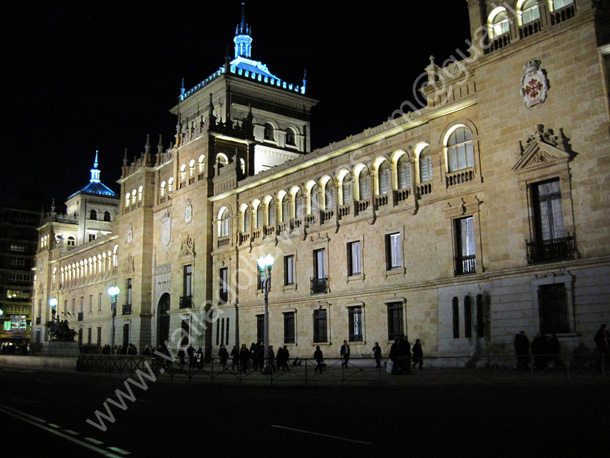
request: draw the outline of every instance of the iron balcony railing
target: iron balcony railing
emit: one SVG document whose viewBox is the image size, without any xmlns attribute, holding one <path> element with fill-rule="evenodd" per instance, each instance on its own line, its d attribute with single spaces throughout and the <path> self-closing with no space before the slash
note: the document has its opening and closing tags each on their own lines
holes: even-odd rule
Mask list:
<svg viewBox="0 0 610 458">
<path fill-rule="evenodd" d="M 323 277 L 325 278 L 311 278 L 311 293 L 312 295 L 319 294 L 324 294 L 328 292 L 328 277 Z"/>
<path fill-rule="evenodd" d="M 534 241 L 526 242 L 527 248 L 527 252 L 528 264 L 533 264 L 545 262 L 549 262 L 573 259 L 576 250 L 575 247 L 575 240 L 573 236 L 568 236 L 566 237 L 541 241 Z"/>
<path fill-rule="evenodd" d="M 471 255 L 467 256 L 460 256 L 456 257 L 455 271 L 455 275 L 473 274 L 476 273 L 476 255 Z"/>
</svg>

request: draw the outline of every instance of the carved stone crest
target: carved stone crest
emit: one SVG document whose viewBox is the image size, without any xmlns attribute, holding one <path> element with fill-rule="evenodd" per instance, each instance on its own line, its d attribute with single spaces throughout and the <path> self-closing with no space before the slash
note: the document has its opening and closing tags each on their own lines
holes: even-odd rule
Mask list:
<svg viewBox="0 0 610 458">
<path fill-rule="evenodd" d="M 171 213 L 165 212 L 162 217 L 161 226 L 161 243 L 164 248 L 167 249 L 169 248 L 171 241 Z"/>
<path fill-rule="evenodd" d="M 522 68 L 525 72 L 521 80 L 521 95 L 527 107 L 530 108 L 538 104 L 545 102 L 549 86 L 545 71 L 540 68 L 541 61 L 537 60 L 531 60 Z"/>
<path fill-rule="evenodd" d="M 187 199 L 186 205 L 184 213 L 184 218 L 185 224 L 190 224 L 192 220 L 192 216 L 193 210 L 192 206 L 191 199 Z"/>
</svg>

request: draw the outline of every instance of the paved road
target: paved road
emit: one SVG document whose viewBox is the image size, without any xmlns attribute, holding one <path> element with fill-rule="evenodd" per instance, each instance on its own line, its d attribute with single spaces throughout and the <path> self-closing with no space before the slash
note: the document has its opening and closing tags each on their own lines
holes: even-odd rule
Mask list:
<svg viewBox="0 0 610 458">
<path fill-rule="evenodd" d="M 124 397 L 124 410 L 108 402 L 109 397 L 117 401 L 116 389 L 128 395 L 125 378 L 0 368 L 0 426 L 4 435 L 3 451 L 34 457 L 65 449 L 63 456 L 208 457 L 290 456 L 295 457 L 370 457 L 399 455 L 418 457 L 581 457 L 609 457 L 610 418 L 608 412 L 610 397 L 608 384 L 561 384 L 525 385 L 503 384 L 451 384 L 387 386 L 312 387 L 226 386 L 177 381 L 134 379 L 141 387 L 128 383 L 132 390 L 132 401 Z M 115 421 L 95 416 L 98 410 Z"/>
</svg>

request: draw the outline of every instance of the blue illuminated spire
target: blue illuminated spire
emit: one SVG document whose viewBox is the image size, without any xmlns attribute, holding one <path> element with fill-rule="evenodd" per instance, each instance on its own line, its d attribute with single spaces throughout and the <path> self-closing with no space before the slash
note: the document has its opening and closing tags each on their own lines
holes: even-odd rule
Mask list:
<svg viewBox="0 0 610 458">
<path fill-rule="evenodd" d="M 236 33 L 234 38 L 235 48 L 235 58 L 242 57 L 251 58 L 251 53 L 252 43 L 251 30 L 250 26 L 246 23 L 245 16 L 245 3 L 242 2 L 242 12 L 241 23 L 237 25 L 236 29 Z"/>
<path fill-rule="evenodd" d="M 98 168 L 98 151 L 96 150 L 95 158 L 93 168 L 90 170 L 91 174 L 90 182 L 93 183 L 99 183 L 100 181 L 100 171 Z"/>
<path fill-rule="evenodd" d="M 98 151 L 96 150 L 95 158 L 93 168 L 89 170 L 91 174 L 90 183 L 83 188 L 79 191 L 71 195 L 69 199 L 76 195 L 80 193 L 92 194 L 99 195 L 115 197 L 116 193 L 109 188 L 100 181 L 100 171 L 98 168 Z"/>
</svg>

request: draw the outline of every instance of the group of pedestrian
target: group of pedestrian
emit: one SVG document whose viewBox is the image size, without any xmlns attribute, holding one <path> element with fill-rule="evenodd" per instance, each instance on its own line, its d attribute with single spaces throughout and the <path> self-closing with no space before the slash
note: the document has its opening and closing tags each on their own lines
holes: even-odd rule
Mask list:
<svg viewBox="0 0 610 458">
<path fill-rule="evenodd" d="M 555 368 L 564 364 L 561 358 L 561 352 L 559 340 L 556 334 L 551 334 L 550 338 L 542 332 L 538 333 L 532 341 L 531 346 L 525 331 L 521 331 L 515 335 L 513 344 L 517 358 L 517 368 L 521 370 L 528 370 L 530 362 L 533 364 L 533 369 L 542 370 L 549 368 Z M 610 346 L 609 340 L 610 340 L 607 324 L 603 323 L 594 336 L 594 341 L 598 354 L 595 367 L 597 372 L 601 372 L 610 370 L 610 356 L 609 352 Z M 588 358 L 585 344 L 582 341 L 574 352 L 576 360 L 585 360 Z M 576 358 L 577 355 L 584 355 L 586 356 Z"/>
<path fill-rule="evenodd" d="M 420 339 L 416 339 L 416 342 L 412 349 L 410 343 L 405 335 L 396 338 L 390 349 L 389 359 L 388 364 L 391 366 L 387 369 L 392 375 L 407 374 L 411 373 L 411 369 L 419 366 L 419 370 L 423 369 L 423 351 Z"/>
<path fill-rule="evenodd" d="M 288 363 L 290 358 L 290 354 L 286 345 L 280 346 L 276 354 L 273 346 L 268 347 L 267 359 L 265 361 L 265 347 L 262 341 L 258 344 L 252 343 L 249 349 L 246 344 L 242 344 L 239 351 L 235 345 L 231 351 L 232 365 L 231 370 L 246 373 L 250 370 L 270 372 L 274 372 L 278 370 L 286 371 L 290 370 Z"/>
</svg>

